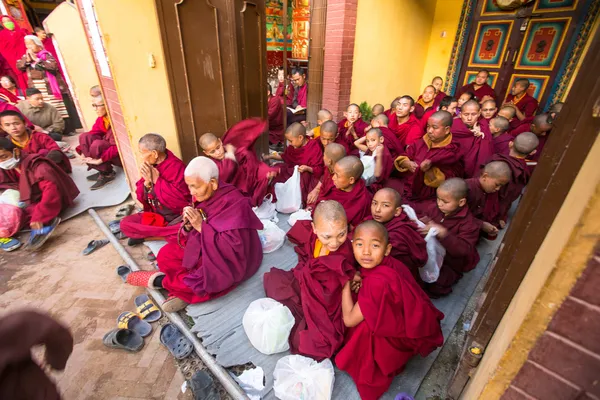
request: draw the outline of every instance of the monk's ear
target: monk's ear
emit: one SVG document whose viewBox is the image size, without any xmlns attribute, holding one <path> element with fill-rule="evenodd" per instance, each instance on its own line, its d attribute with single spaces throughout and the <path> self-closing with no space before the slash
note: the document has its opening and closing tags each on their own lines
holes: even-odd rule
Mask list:
<svg viewBox="0 0 600 400">
<path fill-rule="evenodd" d="M 216 191 L 217 190 L 219 185 L 218 184 L 218 180 L 214 178 L 212 178 L 209 183 L 214 191 Z"/>
<path fill-rule="evenodd" d="M 459 207 L 464 207 L 467 203 L 467 199 L 465 198 L 461 198 L 463 199 L 460 199 L 458 203 Z"/>
<path fill-rule="evenodd" d="M 537 151 L 537 150 L 538 149 L 534 150 L 527 155 L 530 156 L 534 155 Z"/>
<path fill-rule="evenodd" d="M 386 246 L 385 256 L 389 256 L 391 252 L 392 248 L 392 244 L 391 243 L 387 243 L 389 244 Z"/>
<path fill-rule="evenodd" d="M 348 115 L 348 114 L 345 110 L 343 113 L 343 115 L 346 119 Z"/>
<path fill-rule="evenodd" d="M 512 141 L 510 141 L 508 147 L 509 145 L 509 149 L 513 149 L 514 145 L 514 142 Z"/>
<path fill-rule="evenodd" d="M 383 144 L 385 139 L 382 135 L 379 139 L 380 143 Z"/>
<path fill-rule="evenodd" d="M 403 210 L 400 206 L 396 208 L 394 215 L 396 217 L 400 216 Z"/>
<path fill-rule="evenodd" d="M 311 226 L 314 234 L 316 235 L 317 233 L 316 228 L 314 222 L 311 222 Z"/>
<path fill-rule="evenodd" d="M 413 104 L 413 107 L 412 105 L 409 112 L 412 113 L 413 113 L 415 108 Z"/>
<path fill-rule="evenodd" d="M 451 127 L 447 126 L 445 128 L 445 134 L 447 135 L 451 133 Z"/>
<path fill-rule="evenodd" d="M 349 183 L 352 185 L 356 183 L 357 180 L 353 177 L 350 177 L 349 179 Z"/>
</svg>

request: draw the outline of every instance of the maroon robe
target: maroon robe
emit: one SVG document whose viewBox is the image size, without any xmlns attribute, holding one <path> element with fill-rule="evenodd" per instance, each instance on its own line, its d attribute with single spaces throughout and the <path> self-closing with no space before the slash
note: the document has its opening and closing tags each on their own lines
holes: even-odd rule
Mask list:
<svg viewBox="0 0 600 400">
<path fill-rule="evenodd" d="M 281 98 L 277 96 L 273 96 L 269 98 L 268 105 L 268 112 L 269 134 L 269 142 L 273 144 L 281 143 L 285 143 L 283 121 L 283 116 L 284 108 L 281 101 Z"/>
<path fill-rule="evenodd" d="M 479 121 L 479 125 L 484 136 L 476 137 L 472 131 L 466 126 L 460 118 L 454 118 L 451 130 L 454 141 L 460 144 L 460 153 L 464 160 L 465 176 L 470 177 L 474 176 L 478 171 L 480 165 L 490 158 L 493 153 L 493 148 L 492 135 L 489 129 L 489 125 L 483 120 Z"/>
<path fill-rule="evenodd" d="M 437 108 L 427 110 L 420 120 L 420 124 L 422 132 L 425 133 L 427 128 L 427 122 L 430 117 L 436 112 Z"/>
<path fill-rule="evenodd" d="M 468 184 L 469 191 L 467 199 L 467 206 L 471 214 L 478 220 L 484 222 L 488 222 L 498 227 L 498 219 L 500 207 L 498 193 L 487 193 L 483 190 L 478 176 L 473 178 L 467 179 L 464 181 Z"/>
<path fill-rule="evenodd" d="M 171 222 L 175 221 L 182 213 L 183 208 L 191 204 L 191 196 L 187 185 L 184 179 L 185 164 L 170 151 L 166 149 L 166 158 L 160 163 L 155 166 L 160 175 L 155 184 L 149 190 L 144 184 L 143 178 L 136 183 L 136 193 L 138 201 L 143 205 L 143 211 L 126 217 L 121 220 L 120 229 L 128 238 L 141 239 L 155 237 L 163 237 L 170 242 L 176 242 L 180 224 Z M 160 223 L 147 224 L 148 221 L 165 220 Z M 159 214 L 162 218 L 152 218 L 152 214 Z"/>
<path fill-rule="evenodd" d="M 480 224 L 469 211 L 468 207 L 464 207 L 455 211 L 453 214 L 446 216 L 439 210 L 436 204 L 432 204 L 423 214 L 428 217 L 434 222 L 443 226 L 448 230 L 447 236 L 442 239 L 438 238 L 439 243 L 446 249 L 446 253 L 438 280 L 432 283 L 426 283 L 424 286 L 427 293 L 432 297 L 437 297 L 446 295 L 452 292 L 452 286 L 462 277 L 463 273 L 470 271 L 476 267 L 480 258 L 476 246 L 479 238 L 480 228 Z"/>
<path fill-rule="evenodd" d="M 22 114 L 20 110 L 16 107 L 10 104 L 9 104 L 2 99 L 0 97 L 0 113 L 1 113 L 7 110 L 15 111 L 22 115 L 25 121 L 26 127 L 33 131 L 35 129 L 34 126 L 28 118 Z M 8 136 L 8 135 L 0 126 L 0 137 L 4 137 Z"/>
<path fill-rule="evenodd" d="M 372 182 L 369 187 L 370 192 L 374 194 L 379 190 L 385 187 L 392 188 L 400 193 L 403 193 L 404 183 L 399 179 L 391 176 L 395 170 L 394 163 L 395 158 L 392 157 L 390 152 L 384 143 L 383 148 L 374 161 L 377 162 L 377 158 L 381 156 L 382 168 L 381 175 Z M 365 154 L 371 157 L 372 153 L 369 149 Z"/>
<path fill-rule="evenodd" d="M 515 137 L 519 135 L 521 133 L 527 132 L 531 132 L 531 124 L 533 121 L 533 117 L 528 117 L 518 123 L 515 127 L 511 127 L 510 131 L 509 132 L 511 136 Z M 514 119 L 518 121 L 517 117 Z"/>
<path fill-rule="evenodd" d="M 47 157 L 50 152 L 58 152 L 61 157 L 61 162 L 56 164 L 67 173 L 72 173 L 72 167 L 69 158 L 62 151 L 55 141 L 48 135 L 40 132 L 29 132 L 30 136 L 30 140 L 24 148 L 22 149 L 23 153 L 30 154 L 38 154 L 42 156 Z"/>
<path fill-rule="evenodd" d="M 512 103 L 523 113 L 525 117 L 533 117 L 539 105 L 538 101 L 533 97 L 526 93 L 519 101 L 515 102 L 515 96 L 511 94 L 507 95 L 505 102 L 508 103 Z"/>
<path fill-rule="evenodd" d="M 411 113 L 409 118 L 406 122 L 399 125 L 395 113 L 394 113 L 389 120 L 388 126 L 394 133 L 398 138 L 403 147 L 412 144 L 418 140 L 418 139 L 424 135 L 421 129 L 419 120 Z"/>
<path fill-rule="evenodd" d="M 445 92 L 441 91 L 435 95 L 433 104 L 431 108 L 431 109 L 436 110 L 444 97 L 448 96 L 447 95 Z M 422 99 L 422 95 L 419 95 L 417 101 Z M 416 104 L 415 107 L 416 109 Z"/>
<path fill-rule="evenodd" d="M 335 252 L 315 258 L 314 254 L 317 238 L 312 229 L 310 221 L 298 221 L 287 234 L 290 241 L 298 245 L 295 249 L 298 254 L 298 265 L 289 271 L 273 268 L 264 275 L 264 286 L 267 297 L 272 298 L 288 307 L 296 320 L 289 337 L 290 350 L 292 354 L 300 354 L 319 360 L 331 357 L 340 347 L 344 339 L 345 328 L 342 317 L 341 302 L 342 289 L 347 281 L 353 278 L 356 271 L 351 243 L 349 239 Z"/>
<path fill-rule="evenodd" d="M 327 191 L 323 185 L 316 204 L 326 200 L 334 200 L 340 203 L 343 207 L 346 213 L 348 221 L 352 228 L 363 222 L 368 215 L 370 215 L 370 210 L 372 199 L 372 194 L 368 191 L 364 181 L 361 177 L 348 193 L 339 189 L 334 185 L 330 186 Z"/>
<path fill-rule="evenodd" d="M 196 208 L 203 210 L 207 218 L 202 224 L 202 233 L 193 229 L 187 234 L 181 232 L 183 249 L 176 243 L 168 243 L 158 252 L 157 261 L 159 269 L 166 274 L 162 284 L 169 294 L 177 297 L 190 304 L 203 302 L 226 294 L 243 281 L 249 278 L 259 269 L 263 256 L 262 247 L 257 231 L 264 227 L 252 210 L 249 199 L 233 186 L 219 182 L 219 187 L 210 199 L 196 204 Z"/>
<path fill-rule="evenodd" d="M 417 119 L 421 120 L 427 112 L 435 110 L 435 98 L 434 101 L 431 105 L 426 108 L 422 105 L 417 102 L 414 107 L 414 114 Z"/>
<path fill-rule="evenodd" d="M 404 147 L 398 138 L 394 133 L 389 127 L 380 126 L 379 128 L 384 138 L 384 144 L 387 148 L 394 159 L 399 155 L 404 152 Z"/>
<path fill-rule="evenodd" d="M 493 150 L 494 154 L 500 154 L 509 155 L 510 151 L 509 143 L 515 139 L 509 132 L 505 132 L 496 137 L 492 137 Z"/>
<path fill-rule="evenodd" d="M 24 37 L 29 34 L 26 29 L 22 28 L 15 19 L 7 15 L 0 15 L 0 21 L 6 17 L 13 21 L 15 25 L 14 30 L 0 29 L 0 55 L 2 55 L 12 70 L 13 76 L 17 78 L 17 84 L 24 92 L 28 85 L 28 81 L 27 74 L 16 67 L 17 60 L 20 60 L 27 50 L 24 41 Z"/>
<path fill-rule="evenodd" d="M 498 193 L 499 208 L 498 219 L 506 222 L 508 218 L 508 213 L 514 201 L 518 199 L 529 180 L 531 175 L 530 171 L 525 159 L 513 157 L 508 155 L 500 154 L 496 154 L 488 161 L 503 161 L 511 168 L 512 176 L 508 184 L 504 185 Z"/>
<path fill-rule="evenodd" d="M 79 145 L 75 150 L 86 157 L 90 157 L 94 159 L 100 159 L 104 162 L 99 165 L 88 165 L 88 170 L 93 169 L 103 173 L 108 173 L 113 171 L 113 165 L 122 166 L 119 156 L 118 149 L 112 128 L 110 124 L 105 125 L 105 117 L 98 117 L 92 128 L 89 132 L 82 133 L 79 138 Z"/>
<path fill-rule="evenodd" d="M 359 153 L 358 149 L 355 147 L 354 142 L 356 139 L 350 134 L 348 132 L 350 125 L 349 121 L 345 118 L 338 122 L 338 136 L 345 140 L 350 151 L 347 155 L 358 155 Z M 363 118 L 359 118 L 358 120 L 354 122 L 354 129 L 356 134 L 360 139 L 366 135 L 365 130 L 370 125 L 361 119 Z"/>
<path fill-rule="evenodd" d="M 278 86 L 276 90 L 275 97 L 279 99 L 280 100 L 280 104 L 283 104 L 284 96 L 286 101 L 285 104 L 287 105 L 291 105 L 294 97 L 295 89 L 294 85 L 291 83 L 288 84 L 287 89 L 287 94 L 286 96 L 285 89 L 285 82 L 279 82 Z"/>
<path fill-rule="evenodd" d="M 496 102 L 497 96 L 494 90 L 487 82 L 482 85 L 479 89 L 475 89 L 475 84 L 476 83 L 472 82 L 460 88 L 455 94 L 455 98 L 459 98 L 463 93 L 470 92 L 474 94 L 478 101 L 482 100 L 486 95 L 492 97 Z"/>
<path fill-rule="evenodd" d="M 362 268 L 361 273 L 363 278 L 357 302 L 365 319 L 356 326 L 348 329 L 343 346 L 335 358 L 335 365 L 349 374 L 356 384 L 361 400 L 377 400 L 387 391 L 395 376 L 401 373 L 409 359 L 418 354 L 424 357 L 443 344 L 443 337 L 440 322 L 444 317 L 414 280 L 406 266 L 391 257 L 386 257 L 379 266 L 371 269 Z"/>
</svg>

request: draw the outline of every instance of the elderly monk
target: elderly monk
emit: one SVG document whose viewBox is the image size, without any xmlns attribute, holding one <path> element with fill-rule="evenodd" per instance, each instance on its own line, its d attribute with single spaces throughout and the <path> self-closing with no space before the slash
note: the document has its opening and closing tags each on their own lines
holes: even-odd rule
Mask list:
<svg viewBox="0 0 600 400">
<path fill-rule="evenodd" d="M 178 218 L 182 213 L 184 207 L 190 204 L 191 198 L 189 191 L 184 179 L 185 164 L 170 151 L 166 147 L 166 141 L 161 135 L 150 133 L 143 136 L 138 143 L 138 149 L 142 162 L 140 169 L 141 178 L 136 185 L 136 193 L 138 201 L 143 205 L 143 211 L 139 213 L 125 217 L 120 224 L 121 231 L 129 238 L 129 245 L 136 245 L 146 240 L 166 240 L 170 242 L 176 242 L 179 227 Z"/>
<path fill-rule="evenodd" d="M 507 97 L 504 105 L 512 106 L 515 110 L 517 118 L 521 121 L 528 117 L 532 117 L 535 113 L 539 105 L 538 101 L 527 93 L 527 91 L 530 86 L 530 81 L 524 77 L 516 80 L 511 90 L 511 93 Z"/>
<path fill-rule="evenodd" d="M 133 285 L 154 288 L 164 288 L 170 293 L 162 307 L 165 312 L 176 312 L 191 304 L 203 302 L 225 295 L 243 281 L 251 277 L 259 268 L 263 258 L 262 245 L 257 232 L 264 227 L 252 210 L 249 199 L 233 186 L 219 181 L 219 171 L 215 162 L 206 157 L 195 157 L 185 169 L 185 180 L 195 203 L 193 207 L 186 207 L 183 211 L 182 231 L 177 243 L 168 243 L 158 252 L 157 261 L 160 271 L 139 271 L 131 273 L 127 276 L 127 282 Z"/>
<path fill-rule="evenodd" d="M 463 105 L 459 118 L 454 119 L 451 130 L 454 141 L 460 145 L 460 153 L 464 161 L 464 171 L 466 177 L 472 177 L 478 172 L 479 166 L 487 161 L 493 153 L 493 147 L 492 138 L 487 121 L 480 119 L 480 110 L 481 106 L 476 100 L 469 100 Z"/>
<path fill-rule="evenodd" d="M 93 169 L 97 170 L 98 172 L 87 177 L 87 180 L 96 182 L 89 188 L 92 190 L 97 190 L 102 188 L 114 180 L 116 175 L 112 165 L 122 166 L 120 159 L 115 137 L 109 120 L 105 103 L 103 98 L 100 96 L 93 99 L 93 106 L 95 109 L 98 117 L 91 130 L 80 135 L 79 140 L 80 145 L 77 147 L 76 151 L 83 156 L 83 160 L 88 166 L 88 170 Z"/>
<path fill-rule="evenodd" d="M 67 173 L 71 173 L 72 169 L 69 159 L 61 150 L 54 140 L 46 134 L 39 132 L 32 132 L 26 125 L 25 119 L 21 113 L 17 111 L 8 110 L 0 113 L 0 125 L 5 132 L 7 132 L 13 144 L 27 154 L 38 154 L 51 160 L 57 164 L 61 169 Z"/>
<path fill-rule="evenodd" d="M 459 98 L 463 93 L 470 92 L 474 94 L 478 101 L 482 103 L 488 100 L 496 100 L 497 96 L 493 88 L 487 83 L 489 76 L 489 71 L 485 70 L 480 70 L 477 74 L 473 82 L 463 86 L 455 93 L 455 97 Z"/>
<path fill-rule="evenodd" d="M 416 118 L 421 119 L 426 111 L 433 110 L 436 106 L 435 102 L 436 96 L 436 90 L 433 85 L 429 85 L 425 87 L 425 88 L 422 94 L 417 101 L 415 105 L 414 112 Z"/>
<path fill-rule="evenodd" d="M 414 99 L 410 96 L 406 95 L 399 98 L 395 111 L 395 115 L 391 116 L 388 126 L 396 135 L 403 146 L 410 145 L 423 136 L 420 126 L 419 121 L 414 114 Z"/>
</svg>

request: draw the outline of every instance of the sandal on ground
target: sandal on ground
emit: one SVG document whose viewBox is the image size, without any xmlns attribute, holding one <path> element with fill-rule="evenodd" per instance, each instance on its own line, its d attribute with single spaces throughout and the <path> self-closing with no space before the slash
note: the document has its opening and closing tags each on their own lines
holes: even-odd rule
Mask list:
<svg viewBox="0 0 600 400">
<path fill-rule="evenodd" d="M 197 371 L 188 382 L 188 384 L 191 388 L 195 400 L 219 400 L 220 397 L 214 383 L 213 378 L 209 374 L 204 371 Z"/>
<path fill-rule="evenodd" d="M 137 352 L 141 350 L 144 346 L 144 341 L 140 334 L 132 330 L 128 329 L 115 329 L 108 332 L 103 338 L 103 344 L 109 348 L 120 349 L 126 350 L 132 352 Z"/>
<path fill-rule="evenodd" d="M 125 217 L 129 215 L 133 212 L 134 206 L 133 204 L 127 204 L 119 208 L 116 214 L 116 218 L 121 218 Z"/>
<path fill-rule="evenodd" d="M 147 337 L 152 331 L 152 326 L 148 322 L 143 320 L 136 314 L 132 312 L 128 311 L 121 313 L 117 319 L 118 328 L 123 329 L 129 329 L 138 333 L 142 337 Z"/>
<path fill-rule="evenodd" d="M 120 220 L 113 220 L 108 223 L 108 226 L 111 232 L 111 233 L 116 234 L 119 232 L 121 232 L 120 227 Z"/>
<path fill-rule="evenodd" d="M 188 356 L 193 352 L 194 348 L 192 344 L 175 325 L 169 323 L 163 326 L 160 333 L 160 340 L 162 344 L 166 346 L 173 356 L 178 359 L 182 359 Z"/>
<path fill-rule="evenodd" d="M 90 254 L 96 250 L 104 246 L 109 243 L 109 239 L 103 239 L 99 240 L 93 240 L 89 242 L 87 246 L 83 251 L 83 255 L 86 256 Z"/>
<path fill-rule="evenodd" d="M 162 312 L 160 310 L 148 296 L 147 294 L 143 294 L 136 297 L 134 301 L 136 308 L 137 314 L 144 320 L 148 322 L 155 322 L 159 320 L 162 316 Z"/>
<path fill-rule="evenodd" d="M 38 230 L 32 230 L 28 241 L 25 246 L 28 250 L 33 251 L 38 250 L 45 243 L 55 230 L 55 229 L 61 221 L 61 217 L 56 217 L 51 221 L 49 225 L 45 226 Z"/>
<path fill-rule="evenodd" d="M 177 297 L 173 296 L 169 296 L 162 305 L 162 309 L 166 312 L 177 312 L 185 308 L 190 304 Z"/>
<path fill-rule="evenodd" d="M 127 277 L 132 271 L 130 267 L 125 265 L 120 265 L 122 266 L 118 266 L 116 270 L 117 274 L 120 276 L 124 283 L 127 283 Z"/>
<path fill-rule="evenodd" d="M 152 251 L 151 251 L 146 254 L 146 259 L 151 262 L 156 261 L 156 257 Z"/>
<path fill-rule="evenodd" d="M 132 286 L 136 286 L 147 287 L 151 289 L 161 289 L 161 287 L 154 285 L 154 281 L 157 277 L 165 275 L 165 274 L 159 271 L 136 271 L 128 274 L 126 278 L 126 282 Z"/>
</svg>

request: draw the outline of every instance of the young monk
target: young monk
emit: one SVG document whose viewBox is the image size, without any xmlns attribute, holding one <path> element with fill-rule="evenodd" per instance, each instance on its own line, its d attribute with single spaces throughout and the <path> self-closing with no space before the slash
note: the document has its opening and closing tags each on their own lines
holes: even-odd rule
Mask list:
<svg viewBox="0 0 600 400">
<path fill-rule="evenodd" d="M 191 196 L 184 179 L 185 164 L 171 152 L 167 149 L 165 139 L 158 134 L 150 133 L 143 136 L 138 142 L 138 150 L 141 159 L 140 174 L 141 178 L 136 184 L 136 193 L 138 201 L 143 205 L 143 212 L 127 216 L 120 221 L 120 229 L 129 239 L 128 245 L 133 245 L 141 243 L 145 240 L 165 240 L 176 243 L 179 226 L 179 220 L 184 208 L 191 203 Z"/>
<path fill-rule="evenodd" d="M 493 88 L 487 83 L 489 76 L 489 71 L 485 70 L 480 70 L 477 74 L 474 81 L 464 86 L 458 90 L 455 94 L 456 97 L 460 97 L 463 93 L 470 92 L 482 103 L 487 100 L 496 100 L 497 98 L 496 94 Z"/>
<path fill-rule="evenodd" d="M 488 100 L 481 103 L 481 118 L 482 118 L 489 122 L 492 118 L 494 118 L 498 110 L 495 100 Z"/>
<path fill-rule="evenodd" d="M 263 253 L 258 231 L 264 227 L 253 211 L 249 199 L 233 186 L 219 181 L 219 171 L 216 164 L 210 159 L 205 157 L 196 157 L 189 163 L 184 172 L 186 183 L 192 196 L 193 206 L 184 207 L 181 236 L 181 243 L 167 243 L 157 255 L 157 261 L 160 271 L 135 271 L 126 276 L 127 283 L 136 286 L 145 286 L 151 288 L 165 288 L 170 295 L 161 307 L 165 312 L 175 312 L 184 308 L 189 304 L 204 302 L 227 294 L 240 283 L 249 278 L 258 270 L 262 261 Z"/>
<path fill-rule="evenodd" d="M 199 142 L 204 154 L 211 158 L 218 165 L 221 181 L 232 184 L 250 199 L 253 206 L 259 206 L 271 189 L 271 182 L 277 175 L 277 168 L 272 168 L 258 160 L 253 148 L 256 141 L 267 129 L 266 122 L 256 118 L 239 121 L 225 133 L 222 140 L 211 133 L 207 133 L 201 136 Z"/>
<path fill-rule="evenodd" d="M 384 112 L 389 119 L 391 119 L 395 113 L 396 107 L 398 102 L 400 98 L 400 96 L 398 96 L 391 102 L 390 107 L 389 109 L 384 111 Z"/>
<path fill-rule="evenodd" d="M 373 117 L 375 117 L 384 113 L 384 107 L 382 104 L 376 103 L 372 108 L 372 113 Z"/>
<path fill-rule="evenodd" d="M 420 235 L 417 226 L 404 212 L 401 206 L 401 195 L 395 190 L 391 188 L 383 188 L 376 192 L 371 203 L 371 213 L 372 219 L 384 225 L 388 232 L 390 244 L 392 245 L 390 256 L 403 263 L 411 272 L 417 282 L 421 281 L 418 270 L 426 263 L 428 258 L 425 239 Z"/>
<path fill-rule="evenodd" d="M 434 101 L 434 107 L 432 108 L 436 109 L 440 104 L 443 98 L 447 97 L 448 95 L 444 92 L 442 91 L 443 83 L 443 78 L 439 76 L 437 76 L 432 79 L 432 81 L 431 85 L 435 88 L 436 94 Z"/>
<path fill-rule="evenodd" d="M 468 187 L 466 182 L 458 177 L 447 180 L 437 188 L 437 203 L 430 206 L 423 212 L 421 220 L 426 223 L 426 227 L 421 230 L 422 235 L 426 235 L 432 227 L 437 229 L 437 238 L 441 245 L 446 249 L 446 253 L 438 280 L 433 283 L 426 283 L 424 287 L 429 296 L 435 298 L 446 295 L 452 292 L 452 286 L 461 278 L 464 273 L 474 269 L 479 261 L 479 255 L 476 248 L 481 224 L 472 216 L 467 205 Z"/>
<path fill-rule="evenodd" d="M 38 249 L 49 237 L 60 222 L 60 214 L 73 204 L 74 199 L 78 196 L 79 191 L 70 177 L 54 163 L 41 155 L 33 153 L 25 153 L 8 138 L 0 138 L 0 189 L 10 188 L 19 190 L 21 200 L 25 205 L 20 227 L 28 227 L 33 231 L 29 244 L 32 250 Z M 5 250 L 9 248 L 15 249 L 20 246 L 19 240 L 8 238 L 0 238 L 0 243 Z M 9 242 L 13 242 L 13 246 L 5 247 Z"/>
<path fill-rule="evenodd" d="M 437 111 L 447 111 L 454 116 L 456 114 L 456 110 L 458 106 L 457 100 L 453 97 L 449 96 L 445 96 L 439 103 L 439 110 L 433 109 L 428 110 L 423 116 L 420 121 L 422 127 L 422 131 L 425 133 L 426 132 L 427 122 L 430 117 Z"/>
<path fill-rule="evenodd" d="M 282 144 L 284 140 L 283 114 L 284 110 L 281 96 L 273 96 L 272 92 L 272 88 L 270 84 L 267 84 L 268 113 L 269 133 L 269 143 L 276 145 Z"/>
<path fill-rule="evenodd" d="M 472 177 L 478 170 L 479 166 L 488 160 L 493 153 L 492 137 L 487 122 L 479 120 L 480 114 L 480 104 L 474 100 L 470 100 L 463 105 L 459 118 L 454 119 L 451 129 L 454 141 L 460 145 L 460 149 L 464 162 L 465 176 Z"/>
<path fill-rule="evenodd" d="M 425 113 L 429 110 L 434 110 L 436 94 L 436 90 L 433 84 L 425 87 L 424 91 L 415 104 L 414 113 L 417 119 L 421 119 Z"/>
<path fill-rule="evenodd" d="M 324 154 L 323 158 L 325 170 L 321 179 L 307 197 L 307 205 L 310 206 L 315 205 L 321 192 L 329 192 L 334 187 L 333 178 L 335 164 L 347 155 L 345 148 L 340 144 L 331 142 L 324 147 Z"/>
<path fill-rule="evenodd" d="M 288 272 L 274 267 L 264 275 L 264 287 L 267 296 L 287 306 L 295 317 L 295 324 L 289 336 L 290 350 L 292 354 L 301 354 L 319 361 L 333 356 L 343 342 L 345 328 L 342 318 L 341 301 L 342 289 L 347 281 L 353 280 L 357 272 L 354 266 L 354 258 L 352 252 L 352 246 L 348 237 L 348 221 L 343 207 L 337 201 L 325 201 L 318 204 L 314 212 L 313 221 L 297 221 L 287 235 L 291 242 L 297 245 L 295 249 L 298 254 L 298 265 Z"/>
<path fill-rule="evenodd" d="M 407 362 L 414 356 L 419 354 L 424 357 L 443 344 L 443 336 L 439 322 L 445 317 L 431 302 L 411 276 L 409 270 L 400 262 L 389 256 L 392 248 L 385 227 L 376 221 L 365 221 L 356 228 L 353 238 L 353 249 L 355 257 L 361 266 L 362 283 L 355 303 L 351 283 L 346 283 L 342 293 L 342 311 L 344 323 L 348 329 L 343 346 L 335 358 L 336 366 L 349 374 L 356 384 L 361 400 L 377 400 L 387 391 L 394 377 L 402 372 Z"/>
<path fill-rule="evenodd" d="M 498 116 L 490 120 L 489 126 L 490 132 L 492 135 L 492 141 L 494 154 L 504 154 L 508 155 L 509 151 L 509 143 L 513 140 L 513 136 L 509 133 L 510 125 L 509 121 L 505 118 L 501 116 Z"/>
<path fill-rule="evenodd" d="M 497 115 L 505 118 L 509 121 L 509 126 L 511 130 L 515 129 L 516 128 L 522 124 L 522 122 L 516 118 L 516 114 L 515 109 L 514 107 L 506 106 L 502 106 L 498 112 Z"/>
<path fill-rule="evenodd" d="M 333 200 L 337 201 L 344 207 L 351 229 L 356 226 L 361 222 L 369 215 L 372 196 L 367 189 L 364 181 L 361 177 L 364 171 L 364 166 L 358 157 L 354 156 L 347 156 L 336 162 L 332 179 L 335 186 L 328 188 L 322 187 L 317 203 L 327 200 Z"/>
<path fill-rule="evenodd" d="M 510 132 L 513 137 L 515 137 L 522 133 L 529 131 L 535 134 L 539 141 L 538 145 L 535 152 L 531 154 L 530 160 L 536 162 L 539 160 L 548 137 L 552 129 L 552 120 L 549 114 L 540 114 L 533 117 L 533 118 L 529 127 L 522 125 Z M 534 166 L 530 166 L 531 173 L 534 169 Z"/>
<path fill-rule="evenodd" d="M 532 117 L 537 109 L 539 105 L 538 101 L 527 93 L 527 91 L 530 86 L 530 81 L 524 77 L 516 80 L 511 90 L 511 92 L 507 97 L 504 105 L 515 107 L 516 117 L 521 121 L 528 117 Z"/>
<path fill-rule="evenodd" d="M 333 115 L 330 111 L 326 109 L 321 109 L 317 114 L 317 126 L 307 133 L 308 136 L 312 136 L 314 140 L 315 139 L 319 138 L 319 137 L 321 133 L 321 125 L 327 121 L 333 121 Z M 336 136 L 337 134 L 337 129 L 336 131 Z"/>
<path fill-rule="evenodd" d="M 414 105 L 415 103 L 413 98 L 407 95 L 400 97 L 396 106 L 395 117 L 390 117 L 389 128 L 396 134 L 403 146 L 410 145 L 419 139 L 422 135 L 419 122 L 414 113 Z"/>
<path fill-rule="evenodd" d="M 462 109 L 462 106 L 468 101 L 472 100 L 476 100 L 476 98 L 472 92 L 465 92 L 459 96 L 457 100 L 457 104 L 456 115 L 459 115 Z"/>
<path fill-rule="evenodd" d="M 355 148 L 354 143 L 356 140 L 365 136 L 365 129 L 370 125 L 362 120 L 362 115 L 359 106 L 353 103 L 348 106 L 347 110 L 344 114 L 345 118 L 338 122 L 338 129 L 339 135 L 347 141 L 351 154 L 358 154 L 358 150 Z"/>
<path fill-rule="evenodd" d="M 462 175 L 463 171 L 459 145 L 454 141 L 450 128 L 452 124 L 452 115 L 446 111 L 438 111 L 428 119 L 427 132 L 414 146 L 409 146 L 404 154 L 395 159 L 395 166 L 398 171 L 403 174 L 405 186 L 404 191 L 411 206 L 415 207 L 422 202 L 432 202 L 435 197 L 436 188 L 446 179 Z"/>
<path fill-rule="evenodd" d="M 4 131 L 8 133 L 13 143 L 26 154 L 37 154 L 45 157 L 51 160 L 67 173 L 71 173 L 72 169 L 69 158 L 64 154 L 56 143 L 49 135 L 39 132 L 32 132 L 27 127 L 23 115 L 16 111 L 8 110 L 0 113 L 0 125 Z"/>
<path fill-rule="evenodd" d="M 282 104 L 285 101 L 286 106 L 290 105 L 293 103 L 295 92 L 295 88 L 290 79 L 286 88 L 285 83 L 286 80 L 285 77 L 284 69 L 282 66 L 278 68 L 278 85 L 275 96 L 280 98 Z"/>
<path fill-rule="evenodd" d="M 404 147 L 396 135 L 390 130 L 388 126 L 389 120 L 387 116 L 383 113 L 375 117 L 371 120 L 371 128 L 378 128 L 381 132 L 385 141 L 385 145 L 394 159 L 400 154 L 404 151 Z"/>
<path fill-rule="evenodd" d="M 324 122 L 320 127 L 320 133 L 318 139 L 321 145 L 321 149 L 325 149 L 328 144 L 333 143 L 341 144 L 349 155 L 350 151 L 350 147 L 347 140 L 338 133 L 338 126 L 333 120 L 329 120 Z"/>
<path fill-rule="evenodd" d="M 355 141 L 355 146 L 360 150 L 364 152 L 366 156 L 373 156 L 375 163 L 374 180 L 369 185 L 369 190 L 373 193 L 384 187 L 394 187 L 401 191 L 403 190 L 403 183 L 397 179 L 390 177 L 394 169 L 394 159 L 385 145 L 385 139 L 380 129 L 374 127 L 368 131 L 366 136 Z"/>
</svg>

